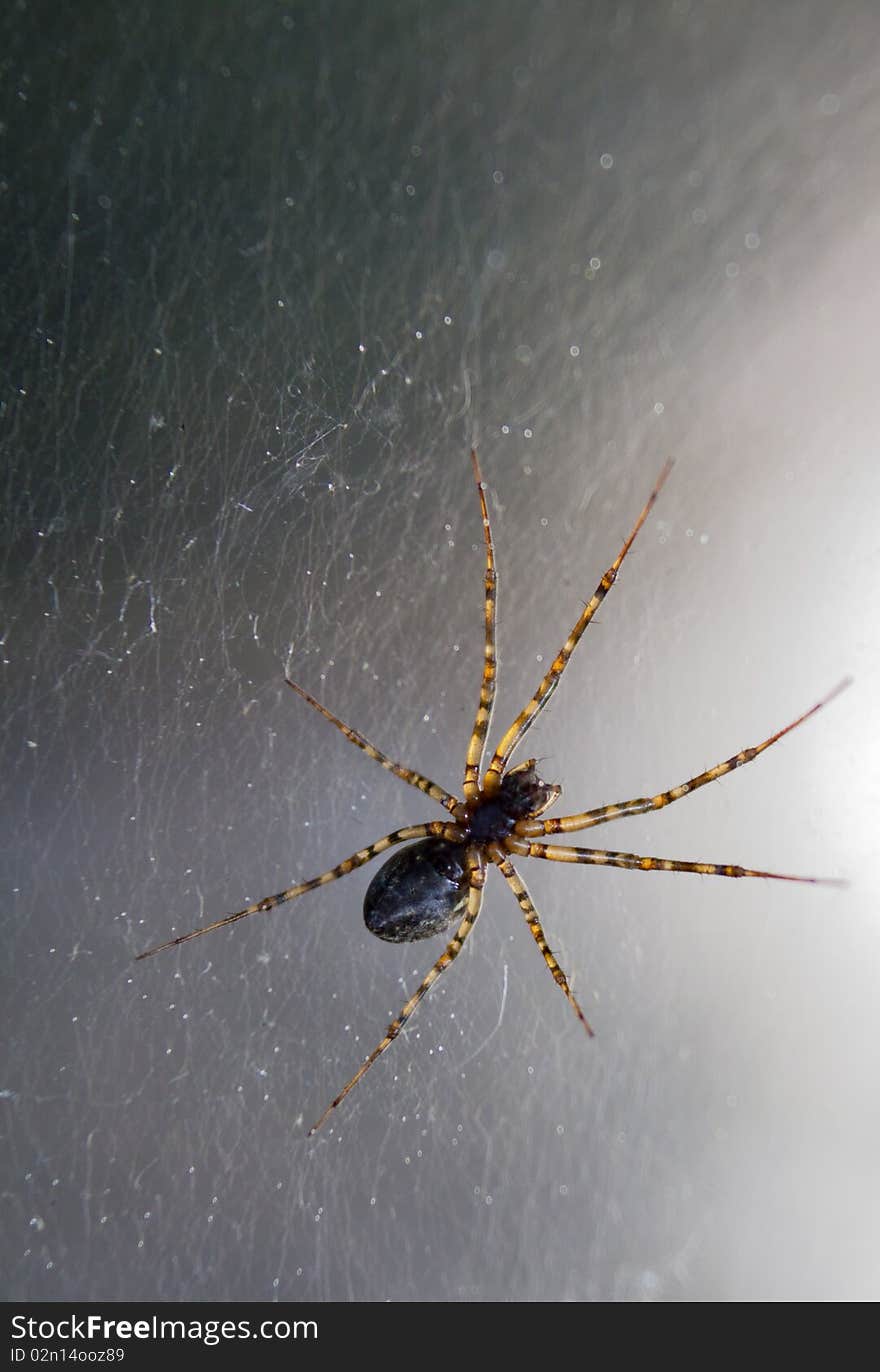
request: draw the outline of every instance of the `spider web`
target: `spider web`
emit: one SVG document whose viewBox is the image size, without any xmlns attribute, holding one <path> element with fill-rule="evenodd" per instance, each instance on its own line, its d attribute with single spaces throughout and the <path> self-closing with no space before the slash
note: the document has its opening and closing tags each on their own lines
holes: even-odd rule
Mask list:
<svg viewBox="0 0 880 1372">
<path fill-rule="evenodd" d="M 235 6 L 80 5 L 70 25 L 51 6 L 21 6 L 4 21 L 3 301 L 4 643 L 3 772 L 8 1152 L 3 1238 L 7 1296 L 19 1299 L 660 1299 L 868 1294 L 867 1236 L 876 1231 L 876 942 L 869 895 L 520 864 L 552 943 L 599 1035 L 588 1046 L 496 873 L 468 949 L 319 1137 L 304 1136 L 429 968 L 439 946 L 385 947 L 364 931 L 359 908 L 374 865 L 279 911 L 134 967 L 137 951 L 329 867 L 387 831 L 443 812 L 369 762 L 283 686 L 285 670 L 391 755 L 458 791 L 481 665 L 482 549 L 467 449 L 480 444 L 499 561 L 501 687 L 492 740 L 528 697 L 626 533 L 669 450 L 679 466 L 530 744 L 569 811 L 670 786 L 782 725 L 852 670 L 867 701 L 876 667 L 856 602 L 877 609 L 876 476 L 870 455 L 877 331 L 877 199 L 858 179 L 877 150 L 877 18 L 868 5 L 801 6 L 799 38 L 769 6 L 539 7 L 535 5 Z M 852 774 L 874 775 L 849 696 L 759 764 L 661 816 L 601 832 L 610 848 L 825 874 L 867 871 L 871 839 L 858 828 Z"/>
</svg>

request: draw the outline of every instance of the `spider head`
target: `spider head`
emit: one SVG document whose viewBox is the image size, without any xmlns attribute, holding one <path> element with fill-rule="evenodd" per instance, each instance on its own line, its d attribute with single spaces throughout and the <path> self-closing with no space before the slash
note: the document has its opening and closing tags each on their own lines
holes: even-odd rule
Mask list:
<svg viewBox="0 0 880 1372">
<path fill-rule="evenodd" d="M 541 815 L 560 797 L 562 789 L 560 785 L 545 783 L 537 776 L 535 759 L 528 759 L 506 772 L 499 785 L 499 800 L 504 811 L 514 821 Z"/>
</svg>

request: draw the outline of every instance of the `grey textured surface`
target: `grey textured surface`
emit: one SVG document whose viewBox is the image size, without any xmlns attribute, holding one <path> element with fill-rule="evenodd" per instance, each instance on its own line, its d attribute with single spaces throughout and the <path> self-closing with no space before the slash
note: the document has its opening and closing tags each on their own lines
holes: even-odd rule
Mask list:
<svg viewBox="0 0 880 1372">
<path fill-rule="evenodd" d="M 879 15 L 870 3 L 764 5 L 503 4 L 15 6 L 2 19 L 3 632 L 4 1113 L 3 1290 L 14 1299 L 648 1299 L 877 1297 L 880 1145 L 877 875 L 877 470 Z M 678 462 L 660 503 L 534 736 L 545 777 L 563 782 L 569 811 L 668 787 L 772 732 L 852 672 L 854 689 L 756 764 L 660 814 L 597 831 L 612 848 L 851 878 L 849 891 L 523 864 L 549 937 L 598 1033 L 588 1044 L 496 873 L 470 946 L 322 1135 L 303 1137 L 431 964 L 435 944 L 391 948 L 368 936 L 359 909 L 372 867 L 274 914 L 134 967 L 135 952 L 328 866 L 392 828 L 443 813 L 361 756 L 283 685 L 284 668 L 388 752 L 456 789 L 478 691 L 482 606 L 480 530 L 467 453 L 477 441 L 491 495 L 499 569 L 501 681 L 495 736 L 524 701 L 617 549 L 669 452 Z"/>
</svg>

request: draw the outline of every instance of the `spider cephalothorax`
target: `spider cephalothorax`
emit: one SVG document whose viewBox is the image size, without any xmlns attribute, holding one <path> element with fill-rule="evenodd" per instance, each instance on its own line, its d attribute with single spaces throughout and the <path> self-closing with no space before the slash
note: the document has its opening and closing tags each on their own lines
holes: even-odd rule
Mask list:
<svg viewBox="0 0 880 1372">
<path fill-rule="evenodd" d="M 470 837 L 478 843 L 504 839 L 514 832 L 517 823 L 528 818 L 535 818 L 549 808 L 561 794 L 561 786 L 546 783 L 537 776 L 534 759 L 529 759 L 503 774 L 494 790 L 481 789 L 477 798 L 466 810 L 465 826 Z"/>
<path fill-rule="evenodd" d="M 450 819 L 416 824 L 392 832 L 319 875 L 138 955 L 144 958 L 260 912 L 268 911 L 350 873 L 396 844 L 409 844 L 384 863 L 368 887 L 363 907 L 367 928 L 387 942 L 409 942 L 433 936 L 456 926 L 454 936 L 380 1042 L 309 1132 L 313 1134 L 395 1039 L 428 989 L 456 958 L 479 915 L 488 865 L 496 865 L 516 897 L 546 964 L 588 1033 L 593 1033 L 547 942 L 535 907 L 511 860 L 513 856 L 650 871 L 690 872 L 731 877 L 773 877 L 779 880 L 817 882 L 817 878 L 791 877 L 742 867 L 644 857 L 634 854 L 548 844 L 539 840 L 662 808 L 752 760 L 817 711 L 849 682 L 844 682 L 811 709 L 761 743 L 664 792 L 549 820 L 538 818 L 562 794 L 559 786 L 547 784 L 537 776 L 534 758 L 509 769 L 512 754 L 553 693 L 580 638 L 609 591 L 670 470 L 667 462 L 632 530 L 534 694 L 502 738 L 482 778 L 481 771 L 496 685 L 496 571 L 486 497 L 476 453 L 471 454 L 483 524 L 485 552 L 485 652 L 479 704 L 466 756 L 462 800 L 420 773 L 390 759 L 293 681 L 286 683 L 373 760 L 445 807 Z"/>
</svg>

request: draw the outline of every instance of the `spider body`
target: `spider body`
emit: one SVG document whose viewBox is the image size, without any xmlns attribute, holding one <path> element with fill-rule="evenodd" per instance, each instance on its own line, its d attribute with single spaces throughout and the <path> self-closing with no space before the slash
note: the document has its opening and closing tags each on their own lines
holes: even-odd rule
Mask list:
<svg viewBox="0 0 880 1372">
<path fill-rule="evenodd" d="M 485 636 L 484 661 L 478 708 L 465 759 L 462 799 L 410 768 L 390 759 L 289 678 L 287 684 L 370 758 L 447 809 L 447 820 L 417 823 L 385 835 L 323 873 L 139 954 L 142 959 L 295 899 L 340 878 L 398 844 L 408 844 L 383 864 L 367 890 L 363 914 L 369 930 L 387 942 L 412 942 L 455 928 L 453 937 L 378 1044 L 309 1132 L 315 1132 L 395 1039 L 427 991 L 457 957 L 479 916 L 488 867 L 495 865 L 511 889 L 547 967 L 590 1037 L 592 1031 L 547 941 L 536 909 L 511 857 L 622 868 L 817 883 L 817 878 L 789 876 L 744 867 L 640 856 L 636 854 L 556 845 L 541 840 L 661 809 L 750 762 L 814 714 L 849 683 L 845 681 L 813 707 L 757 745 L 745 749 L 683 783 L 662 792 L 548 820 L 539 818 L 561 793 L 561 787 L 543 782 L 536 773 L 534 758 L 510 768 L 510 757 L 554 692 L 581 637 L 612 586 L 672 467 L 667 463 L 625 543 L 599 583 L 537 689 L 502 738 L 485 771 L 481 774 L 497 676 L 495 640 L 497 578 L 487 504 L 476 452 L 471 453 L 483 526 L 485 554 L 484 601 Z"/>
<path fill-rule="evenodd" d="M 470 805 L 460 806 L 453 812 L 458 822 L 448 828 L 456 838 L 428 838 L 407 846 L 384 863 L 367 888 L 364 900 L 364 921 L 369 931 L 387 942 L 408 942 L 436 936 L 464 916 L 468 893 L 467 846 L 478 847 L 490 860 L 497 846 L 513 834 L 519 821 L 539 816 L 561 794 L 561 788 L 544 782 L 537 776 L 533 758 L 504 773 L 494 792 L 481 791 Z"/>
</svg>

